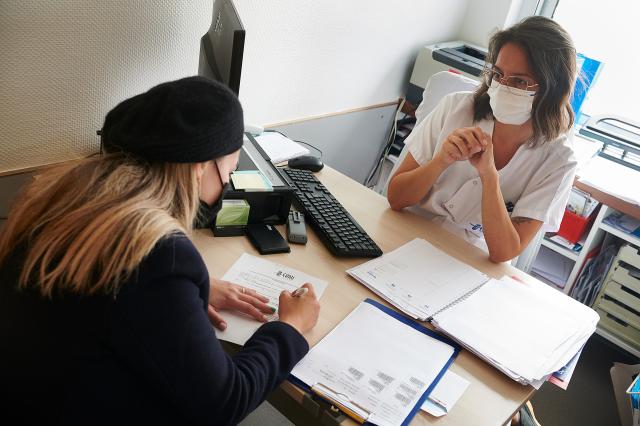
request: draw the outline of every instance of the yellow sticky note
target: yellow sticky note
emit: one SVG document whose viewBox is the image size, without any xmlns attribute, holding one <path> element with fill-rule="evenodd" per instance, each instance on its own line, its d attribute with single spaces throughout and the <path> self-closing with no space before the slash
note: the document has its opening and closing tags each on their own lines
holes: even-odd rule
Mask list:
<svg viewBox="0 0 640 426">
<path fill-rule="evenodd" d="M 260 173 L 232 173 L 231 178 L 233 183 L 233 187 L 237 190 L 268 190 L 269 188 L 266 183 L 265 180 Z"/>
</svg>

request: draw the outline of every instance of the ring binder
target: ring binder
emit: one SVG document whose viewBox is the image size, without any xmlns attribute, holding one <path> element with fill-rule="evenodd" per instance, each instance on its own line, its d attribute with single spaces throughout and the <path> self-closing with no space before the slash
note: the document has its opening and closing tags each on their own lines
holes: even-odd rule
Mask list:
<svg viewBox="0 0 640 426">
<path fill-rule="evenodd" d="M 371 413 L 367 410 L 356 403 L 352 401 L 343 394 L 335 391 L 322 383 L 315 383 L 311 388 L 312 393 L 327 401 L 338 408 L 350 417 L 361 424 L 367 422 Z"/>
</svg>

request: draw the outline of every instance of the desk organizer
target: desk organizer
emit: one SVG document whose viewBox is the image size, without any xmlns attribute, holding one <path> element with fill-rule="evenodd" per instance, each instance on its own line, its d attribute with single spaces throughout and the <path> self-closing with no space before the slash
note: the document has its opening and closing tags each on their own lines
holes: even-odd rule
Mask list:
<svg viewBox="0 0 640 426">
<path fill-rule="evenodd" d="M 558 235 L 573 243 L 577 243 L 594 220 L 597 214 L 594 211 L 589 217 L 583 217 L 568 210 L 565 210 L 561 224 L 557 234 Z"/>
</svg>

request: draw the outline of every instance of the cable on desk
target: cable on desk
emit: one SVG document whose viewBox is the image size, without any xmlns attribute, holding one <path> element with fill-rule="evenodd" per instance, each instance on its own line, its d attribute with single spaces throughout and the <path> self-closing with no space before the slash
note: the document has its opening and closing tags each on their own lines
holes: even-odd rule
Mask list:
<svg viewBox="0 0 640 426">
<path fill-rule="evenodd" d="M 318 158 L 322 159 L 323 153 L 321 150 L 313 145 L 303 141 L 292 139 L 295 142 L 306 145 L 315 150 L 319 153 L 320 157 Z M 273 132 L 278 133 L 287 138 L 290 139 L 288 136 L 281 132 L 277 130 L 270 129 L 268 130 L 264 130 L 264 132 Z"/>
</svg>

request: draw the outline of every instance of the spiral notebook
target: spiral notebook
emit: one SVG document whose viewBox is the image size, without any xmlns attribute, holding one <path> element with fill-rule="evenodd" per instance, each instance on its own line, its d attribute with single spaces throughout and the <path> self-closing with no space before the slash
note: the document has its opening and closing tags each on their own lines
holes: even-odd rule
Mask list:
<svg viewBox="0 0 640 426">
<path fill-rule="evenodd" d="M 348 270 L 347 273 L 396 307 L 415 319 L 424 321 L 429 320 L 437 313 L 464 299 L 489 280 L 488 276 L 441 251 L 422 239 L 415 239 L 389 253 Z"/>
<path fill-rule="evenodd" d="M 578 353 L 595 330 L 599 317 L 594 310 L 537 280 L 519 281 L 509 277 L 493 279 L 439 250 L 424 240 L 416 239 L 393 251 L 349 270 L 348 274 L 413 318 L 431 322 L 434 326 L 516 381 L 538 387 L 552 374 L 567 365 Z"/>
</svg>

